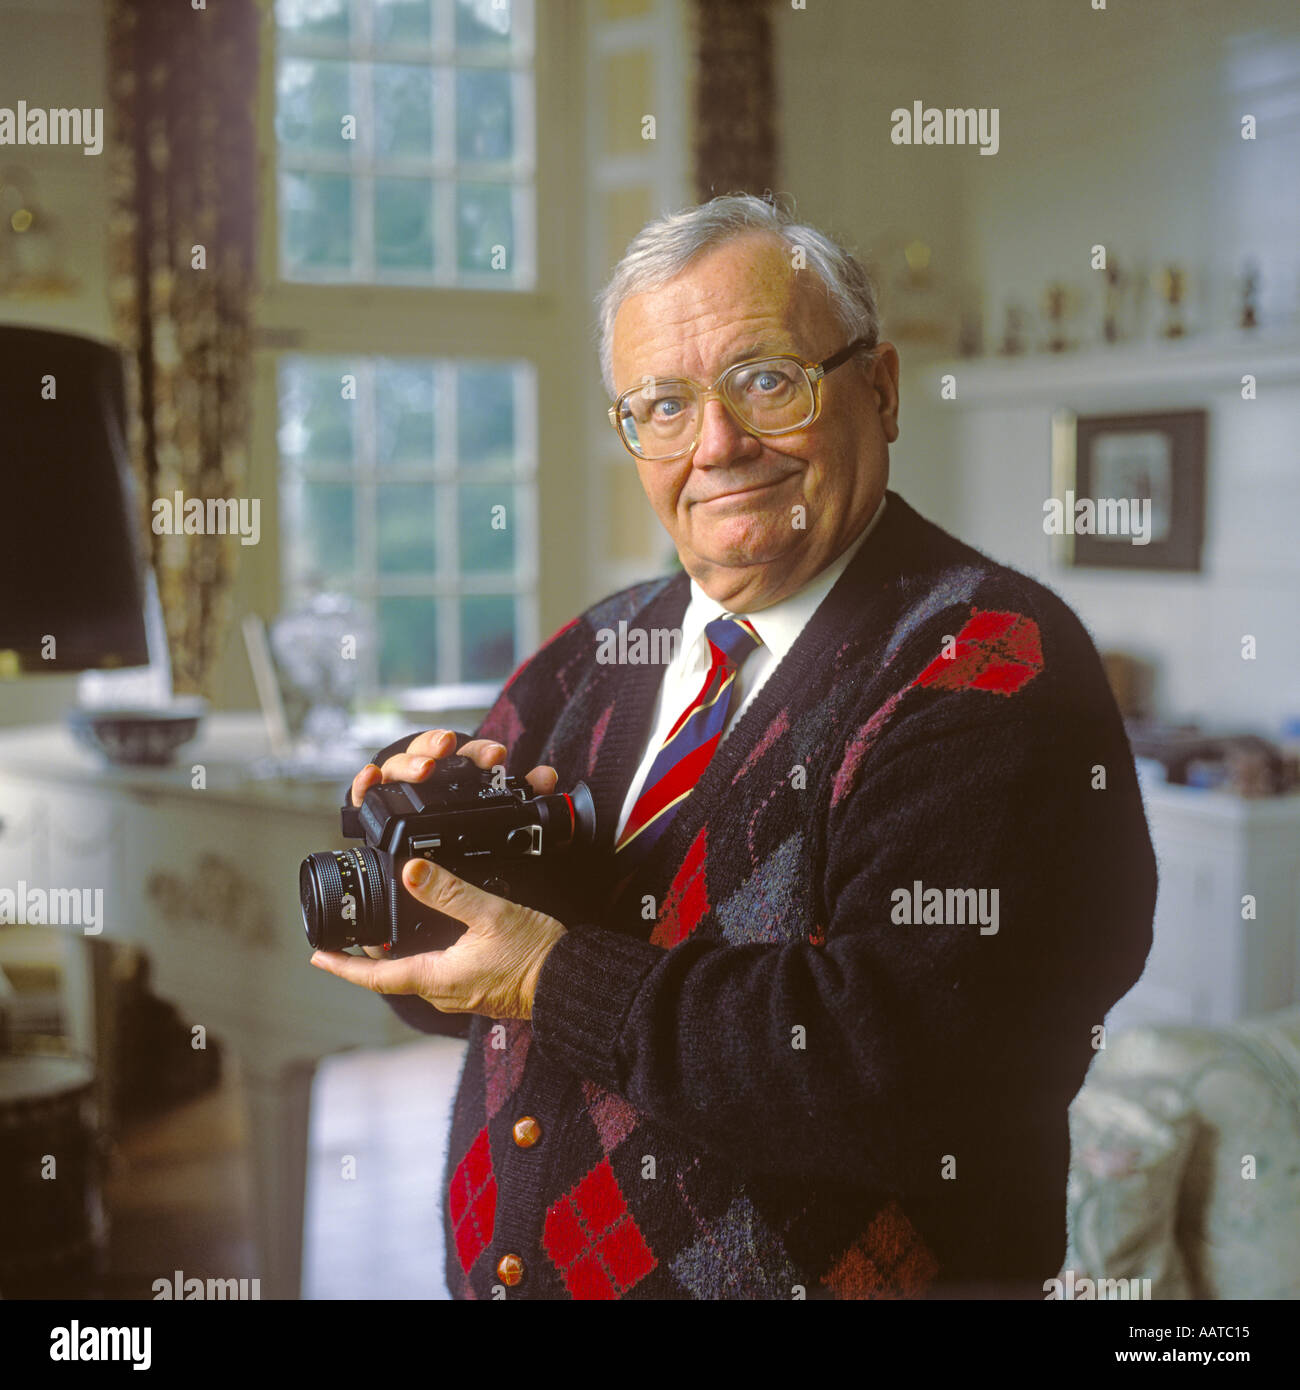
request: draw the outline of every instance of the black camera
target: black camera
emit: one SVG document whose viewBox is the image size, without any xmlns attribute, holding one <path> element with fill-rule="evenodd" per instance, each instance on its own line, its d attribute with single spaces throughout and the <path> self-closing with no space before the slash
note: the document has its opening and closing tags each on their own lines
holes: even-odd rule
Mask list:
<svg viewBox="0 0 1300 1390">
<path fill-rule="evenodd" d="M 433 939 L 437 915 L 413 898 L 400 881 L 408 858 L 426 858 L 499 897 L 513 896 L 506 875 L 511 864 L 590 847 L 595 835 L 595 807 L 587 785 L 579 781 L 570 792 L 537 795 L 522 778 L 505 777 L 503 768 L 483 769 L 457 754 L 440 760 L 427 781 L 391 782 L 369 788 L 360 807 L 343 806 L 341 814 L 343 836 L 367 841 L 362 848 L 308 854 L 299 868 L 300 904 L 308 942 L 316 950 L 340 950 L 352 945 L 402 947 L 403 953 L 440 948 L 450 943 Z"/>
</svg>

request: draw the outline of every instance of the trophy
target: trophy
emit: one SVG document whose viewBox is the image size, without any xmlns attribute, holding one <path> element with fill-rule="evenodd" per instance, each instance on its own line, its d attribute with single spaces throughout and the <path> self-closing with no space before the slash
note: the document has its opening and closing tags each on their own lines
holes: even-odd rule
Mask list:
<svg viewBox="0 0 1300 1390">
<path fill-rule="evenodd" d="M 1246 262 L 1241 283 L 1241 307 L 1238 319 L 1238 328 L 1248 331 L 1258 328 L 1258 299 L 1260 275 L 1257 264 L 1252 260 Z"/>
<path fill-rule="evenodd" d="M 1043 295 L 1043 312 L 1050 331 L 1045 345 L 1048 351 L 1058 353 L 1072 349 L 1077 343 L 1067 335 L 1066 326 L 1075 315 L 1078 305 L 1078 295 L 1072 287 L 1059 282 L 1048 285 Z"/>
<path fill-rule="evenodd" d="M 1167 309 L 1160 336 L 1174 341 L 1187 335 L 1187 328 L 1183 318 L 1183 307 L 1187 291 L 1187 278 L 1183 269 L 1174 263 L 1161 268 L 1156 277 L 1156 286 Z"/>
</svg>

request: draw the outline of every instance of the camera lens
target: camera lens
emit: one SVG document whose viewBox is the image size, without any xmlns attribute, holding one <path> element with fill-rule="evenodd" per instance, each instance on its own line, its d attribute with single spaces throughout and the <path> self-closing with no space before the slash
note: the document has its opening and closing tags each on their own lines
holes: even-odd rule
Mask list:
<svg viewBox="0 0 1300 1390">
<path fill-rule="evenodd" d="M 390 940 L 390 927 L 384 904 L 382 865 L 374 850 L 364 846 L 348 850 L 312 853 L 301 862 L 299 878 L 300 900 L 307 940 L 314 950 L 341 950 L 350 945 L 382 945 Z"/>
</svg>

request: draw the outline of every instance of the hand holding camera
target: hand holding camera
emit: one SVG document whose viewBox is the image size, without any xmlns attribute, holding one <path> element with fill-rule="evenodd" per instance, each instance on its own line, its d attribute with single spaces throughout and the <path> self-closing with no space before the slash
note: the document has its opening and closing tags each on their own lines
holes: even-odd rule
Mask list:
<svg viewBox="0 0 1300 1390">
<path fill-rule="evenodd" d="M 341 816 L 344 836 L 365 840 L 360 848 L 309 854 L 300 867 L 300 901 L 313 964 L 382 993 L 417 993 L 445 1012 L 480 1012 L 494 1018 L 530 1018 L 532 994 L 545 956 L 565 929 L 556 919 L 509 901 L 511 864 L 584 849 L 595 839 L 595 811 L 589 791 L 580 781 L 567 793 L 555 793 L 555 770 L 537 767 L 524 778 L 509 778 L 504 771 L 505 748 L 488 740 L 472 740 L 454 754 L 455 737 L 448 731 L 432 729 L 377 767 L 371 763 L 356 776 Z M 451 943 L 445 931 L 448 916 L 468 928 Z M 342 953 L 350 945 L 361 945 L 371 961 Z"/>
<path fill-rule="evenodd" d="M 504 764 L 508 752 L 502 744 L 486 739 L 471 740 L 457 750 L 455 735 L 450 730 L 434 729 L 422 733 L 412 740 L 405 752 L 386 759 L 382 767 L 370 762 L 358 773 L 351 787 L 351 805 L 360 807 L 367 792 L 374 786 L 396 781 L 417 782 L 425 781 L 437 772 L 440 762 L 452 756 L 467 758 L 479 768 L 487 771 Z M 544 766 L 533 769 L 524 779 L 537 794 L 548 794 L 554 791 L 558 780 L 555 769 Z M 391 948 L 385 946 L 363 945 L 362 949 L 373 958 L 382 958 Z"/>
</svg>

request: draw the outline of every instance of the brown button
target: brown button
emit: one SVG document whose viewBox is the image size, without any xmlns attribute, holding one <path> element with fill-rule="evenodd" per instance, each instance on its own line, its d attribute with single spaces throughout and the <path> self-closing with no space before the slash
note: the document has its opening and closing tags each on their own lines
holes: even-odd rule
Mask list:
<svg viewBox="0 0 1300 1390">
<path fill-rule="evenodd" d="M 522 1259 L 514 1254 L 506 1254 L 499 1261 L 497 1267 L 497 1273 L 502 1282 L 508 1286 L 517 1285 L 522 1280 L 524 1269 Z"/>
<path fill-rule="evenodd" d="M 513 1135 L 514 1141 L 520 1148 L 529 1148 L 536 1144 L 541 1136 L 540 1126 L 533 1116 L 525 1116 L 517 1120 L 513 1127 Z"/>
</svg>

